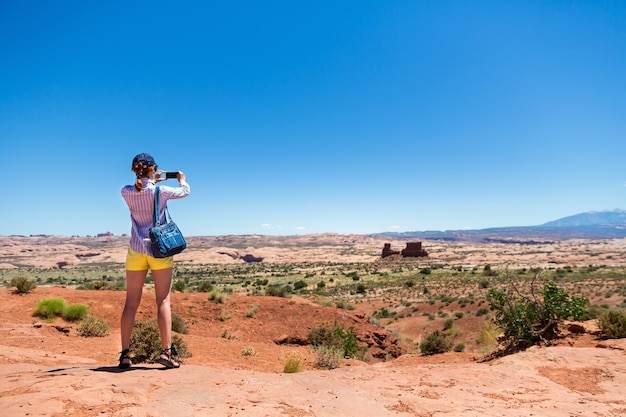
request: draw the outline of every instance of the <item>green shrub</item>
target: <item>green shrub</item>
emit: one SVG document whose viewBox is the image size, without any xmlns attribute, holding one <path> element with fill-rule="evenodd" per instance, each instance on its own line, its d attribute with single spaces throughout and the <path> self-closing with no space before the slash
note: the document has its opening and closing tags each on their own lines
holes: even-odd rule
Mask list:
<svg viewBox="0 0 626 417">
<path fill-rule="evenodd" d="M 420 352 L 424 355 L 430 355 L 448 352 L 452 349 L 452 342 L 448 340 L 444 333 L 440 333 L 437 329 L 435 331 L 426 335 L 422 340 L 419 345 Z"/>
<path fill-rule="evenodd" d="M 101 337 L 105 336 L 109 333 L 110 327 L 106 321 L 102 318 L 97 318 L 93 316 L 87 316 L 82 320 L 81 324 L 77 330 L 79 335 L 85 337 Z"/>
<path fill-rule="evenodd" d="M 287 285 L 283 285 L 273 284 L 266 287 L 265 291 L 265 295 L 270 296 L 280 297 L 287 298 L 291 294 L 292 290 L 291 286 Z"/>
<path fill-rule="evenodd" d="M 63 309 L 62 316 L 64 320 L 71 321 L 77 321 L 81 320 L 86 317 L 89 312 L 89 307 L 84 305 L 77 304 L 73 305 L 67 306 Z"/>
<path fill-rule="evenodd" d="M 339 326 L 335 323 L 333 327 L 330 326 L 326 323 L 322 323 L 319 327 L 312 329 L 309 333 L 307 339 L 314 348 L 325 347 L 337 348 L 343 356 L 353 358 L 359 350 L 358 339 L 353 327 L 346 329 Z"/>
<path fill-rule="evenodd" d="M 500 340 L 510 347 L 521 347 L 536 343 L 542 339 L 550 339 L 556 337 L 558 324 L 566 319 L 581 320 L 587 319 L 589 302 L 585 297 L 572 297 L 565 291 L 554 283 L 551 282 L 544 284 L 539 294 L 535 294 L 532 282 L 529 295 L 523 295 L 515 288 L 505 291 L 490 289 L 487 295 L 491 308 L 495 313 L 495 322 L 503 331 L 503 335 Z"/>
<path fill-rule="evenodd" d="M 10 285 L 17 288 L 13 292 L 16 294 L 25 294 L 29 293 L 34 290 L 37 286 L 34 279 L 23 276 L 18 276 L 11 279 Z"/>
<path fill-rule="evenodd" d="M 299 290 L 304 289 L 308 286 L 306 282 L 303 280 L 299 280 L 294 283 L 294 290 L 297 291 Z"/>
<path fill-rule="evenodd" d="M 463 352 L 465 351 L 466 343 L 465 341 L 460 341 L 454 346 L 453 351 L 456 352 Z"/>
<path fill-rule="evenodd" d="M 206 292 L 210 293 L 213 289 L 214 288 L 212 283 L 208 281 L 203 281 L 198 287 L 198 291 L 202 292 Z"/>
<path fill-rule="evenodd" d="M 146 321 L 136 321 L 132 333 L 130 343 L 130 348 L 134 363 L 153 363 L 157 361 L 160 355 L 162 348 L 161 340 L 158 326 L 155 319 Z M 187 345 L 179 335 L 172 334 L 172 343 L 178 354 L 178 358 L 182 360 L 191 356 L 187 349 Z"/>
<path fill-rule="evenodd" d="M 184 280 L 180 280 L 180 279 L 175 282 L 174 281 L 173 288 L 174 290 L 182 293 L 186 291 L 187 287 L 187 285 Z"/>
<path fill-rule="evenodd" d="M 246 317 L 250 318 L 254 318 L 258 312 L 259 306 L 256 302 L 255 304 L 253 304 L 247 312 L 246 315 Z"/>
<path fill-rule="evenodd" d="M 209 300 L 213 301 L 217 303 L 224 303 L 225 299 L 225 294 L 219 290 L 217 289 L 212 289 L 209 295 Z"/>
<path fill-rule="evenodd" d="M 33 311 L 33 316 L 41 317 L 49 321 L 53 321 L 57 316 L 61 316 L 63 312 L 67 307 L 66 301 L 62 298 L 54 297 L 52 298 L 45 298 L 40 300 L 37 305 Z"/>
<path fill-rule="evenodd" d="M 286 357 L 284 361 L 284 365 L 283 370 L 286 373 L 296 373 L 301 371 L 304 358 L 301 353 L 296 351 L 291 351 Z"/>
<path fill-rule="evenodd" d="M 179 315 L 175 313 L 172 313 L 171 316 L 172 331 L 182 334 L 188 334 L 189 331 L 185 322 L 183 318 Z"/>
<path fill-rule="evenodd" d="M 612 309 L 603 314 L 597 319 L 597 323 L 604 336 L 610 339 L 626 338 L 626 312 Z"/>
<path fill-rule="evenodd" d="M 444 330 L 448 330 L 452 328 L 454 324 L 454 320 L 452 317 L 448 317 L 444 322 Z"/>
</svg>

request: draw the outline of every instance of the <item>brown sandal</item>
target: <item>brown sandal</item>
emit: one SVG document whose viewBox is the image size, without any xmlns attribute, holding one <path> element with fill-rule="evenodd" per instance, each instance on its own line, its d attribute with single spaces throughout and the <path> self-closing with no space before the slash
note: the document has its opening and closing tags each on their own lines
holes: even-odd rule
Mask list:
<svg viewBox="0 0 626 417">
<path fill-rule="evenodd" d="M 178 363 L 176 356 L 177 356 L 177 352 L 173 345 L 169 348 L 166 348 L 161 351 L 161 356 L 166 356 L 167 358 L 160 357 L 157 362 L 163 365 L 167 368 L 179 368 L 181 363 Z"/>
</svg>

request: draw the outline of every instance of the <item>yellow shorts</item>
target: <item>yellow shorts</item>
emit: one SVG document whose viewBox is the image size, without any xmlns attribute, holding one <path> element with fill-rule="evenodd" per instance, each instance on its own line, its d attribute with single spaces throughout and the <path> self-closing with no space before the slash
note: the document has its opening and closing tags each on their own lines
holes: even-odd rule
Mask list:
<svg viewBox="0 0 626 417">
<path fill-rule="evenodd" d="M 162 258 L 157 258 L 133 251 L 129 246 L 126 260 L 125 269 L 131 271 L 158 270 L 170 268 L 174 267 L 174 260 L 173 256 Z"/>
</svg>

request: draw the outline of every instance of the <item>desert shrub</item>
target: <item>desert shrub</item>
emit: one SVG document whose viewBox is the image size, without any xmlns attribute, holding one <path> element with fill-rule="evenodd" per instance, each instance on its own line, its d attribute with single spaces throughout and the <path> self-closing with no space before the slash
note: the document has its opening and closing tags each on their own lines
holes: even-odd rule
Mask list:
<svg viewBox="0 0 626 417">
<path fill-rule="evenodd" d="M 53 297 L 51 298 L 45 298 L 40 300 L 37 305 L 33 311 L 33 316 L 41 317 L 49 321 L 53 321 L 56 316 L 61 316 L 64 310 L 67 306 L 66 302 L 63 298 Z"/>
<path fill-rule="evenodd" d="M 304 289 L 308 286 L 306 282 L 303 280 L 299 280 L 294 283 L 294 290 L 297 291 L 299 290 Z"/>
<path fill-rule="evenodd" d="M 188 334 L 189 332 L 188 328 L 185 321 L 184 320 L 181 316 L 175 313 L 171 313 L 171 321 L 172 331 L 182 334 Z"/>
<path fill-rule="evenodd" d="M 331 370 L 339 367 L 343 358 L 342 349 L 337 347 L 331 346 L 320 346 L 315 348 L 315 352 L 316 360 L 315 366 L 318 368 Z"/>
<path fill-rule="evenodd" d="M 86 317 L 89 312 L 89 307 L 84 305 L 77 304 L 75 305 L 70 305 L 65 307 L 62 312 L 62 316 L 64 320 L 71 321 L 77 321 L 81 320 Z"/>
<path fill-rule="evenodd" d="M 296 373 L 301 371 L 304 358 L 301 353 L 296 351 L 292 351 L 285 357 L 283 371 L 286 373 Z"/>
<path fill-rule="evenodd" d="M 484 289 L 485 289 L 489 288 L 490 284 L 490 281 L 487 279 L 483 279 L 479 281 L 479 288 Z"/>
<path fill-rule="evenodd" d="M 444 324 L 444 330 L 448 330 L 452 328 L 454 324 L 454 319 L 451 317 L 449 317 L 445 319 Z"/>
<path fill-rule="evenodd" d="M 463 352 L 465 351 L 466 343 L 465 341 L 460 341 L 454 346 L 453 351 L 456 352 Z"/>
<path fill-rule="evenodd" d="M 497 271 L 492 269 L 491 266 L 492 265 L 486 264 L 483 270 L 483 275 L 486 276 L 497 276 L 498 274 L 498 272 Z"/>
<path fill-rule="evenodd" d="M 558 323 L 566 319 L 581 320 L 587 319 L 589 302 L 585 297 L 572 297 L 562 288 L 551 282 L 545 283 L 539 293 L 535 293 L 533 282 L 530 287 L 529 295 L 524 295 L 517 289 L 513 287 L 507 291 L 494 289 L 490 289 L 487 296 L 491 308 L 495 313 L 495 322 L 503 331 L 503 335 L 500 339 L 509 347 L 521 347 L 536 343 L 542 339 L 550 339 L 556 336 Z"/>
<path fill-rule="evenodd" d="M 345 300 L 337 300 L 335 303 L 336 307 L 340 309 L 350 310 L 354 310 L 357 308 L 356 307 L 352 305 Z"/>
<path fill-rule="evenodd" d="M 131 335 L 130 348 L 134 363 L 145 363 L 143 362 L 153 363 L 157 361 L 160 355 L 162 349 L 161 340 L 156 319 L 145 321 L 136 321 Z M 178 354 L 179 359 L 183 359 L 191 356 L 187 349 L 187 345 L 179 335 L 172 334 L 172 344 Z"/>
<path fill-rule="evenodd" d="M 613 309 L 611 309 L 600 316 L 596 321 L 603 335 L 608 338 L 613 339 L 626 338 L 626 312 Z"/>
<path fill-rule="evenodd" d="M 179 279 L 174 282 L 173 287 L 174 290 L 182 293 L 186 291 L 187 287 L 187 285 L 184 280 Z"/>
<path fill-rule="evenodd" d="M 212 283 L 208 281 L 203 281 L 198 287 L 198 291 L 203 292 L 211 292 L 214 288 Z"/>
<path fill-rule="evenodd" d="M 356 288 L 356 293 L 358 294 L 362 294 L 366 293 L 367 289 L 367 287 L 363 284 L 358 284 Z"/>
<path fill-rule="evenodd" d="M 213 301 L 217 303 L 224 303 L 225 299 L 225 295 L 224 293 L 217 289 L 213 289 L 209 294 L 209 300 Z"/>
<path fill-rule="evenodd" d="M 37 286 L 34 279 L 23 276 L 17 276 L 12 278 L 10 282 L 11 286 L 17 288 L 13 292 L 16 294 L 25 294 L 29 293 L 34 290 Z"/>
<path fill-rule="evenodd" d="M 77 331 L 80 336 L 87 337 L 104 337 L 109 333 L 110 327 L 106 321 L 102 318 L 97 318 L 93 316 L 86 316 L 82 321 Z"/>
<path fill-rule="evenodd" d="M 241 354 L 243 356 L 257 356 L 258 354 L 258 352 L 252 347 L 247 347 L 242 349 Z"/>
<path fill-rule="evenodd" d="M 254 318 L 258 312 L 259 306 L 257 303 L 254 303 L 246 313 L 246 317 L 250 318 Z"/>
<path fill-rule="evenodd" d="M 288 285 L 283 285 L 274 284 L 267 286 L 265 290 L 265 295 L 270 296 L 288 298 L 292 291 L 292 287 Z"/>
<path fill-rule="evenodd" d="M 359 350 L 358 339 L 353 327 L 346 329 L 339 326 L 335 323 L 333 327 L 330 326 L 326 323 L 322 323 L 319 327 L 312 329 L 308 334 L 307 339 L 314 348 L 328 347 L 335 348 L 345 357 L 354 357 Z"/>
<path fill-rule="evenodd" d="M 232 313 L 229 311 L 225 309 L 222 309 L 217 317 L 217 319 L 223 322 L 228 320 L 232 318 Z"/>
<path fill-rule="evenodd" d="M 475 315 L 477 316 L 481 316 L 486 315 L 489 313 L 489 309 L 485 308 L 480 308 L 476 311 Z"/>
<path fill-rule="evenodd" d="M 424 355 L 430 355 L 448 352 L 452 349 L 452 342 L 448 340 L 444 333 L 440 333 L 437 329 L 435 331 L 426 335 L 422 340 L 419 345 L 420 352 Z"/>
</svg>

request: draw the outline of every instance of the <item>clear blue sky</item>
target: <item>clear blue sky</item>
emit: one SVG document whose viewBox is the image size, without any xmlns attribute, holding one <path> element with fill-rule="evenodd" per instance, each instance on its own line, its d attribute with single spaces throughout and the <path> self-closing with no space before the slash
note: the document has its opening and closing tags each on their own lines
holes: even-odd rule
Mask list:
<svg viewBox="0 0 626 417">
<path fill-rule="evenodd" d="M 130 162 L 136 153 L 150 152 L 163 170 L 184 170 L 193 191 L 189 198 L 169 203 L 170 212 L 186 235 L 348 233 L 437 230 L 535 225 L 585 211 L 625 208 L 626 102 L 626 1 L 235 1 L 160 2 L 156 1 L 0 1 L 0 166 L 2 177 L 0 235 L 23 234 L 93 235 L 109 231 L 116 234 L 130 233 L 129 213 L 120 195 L 121 186 L 134 182 Z"/>
</svg>

